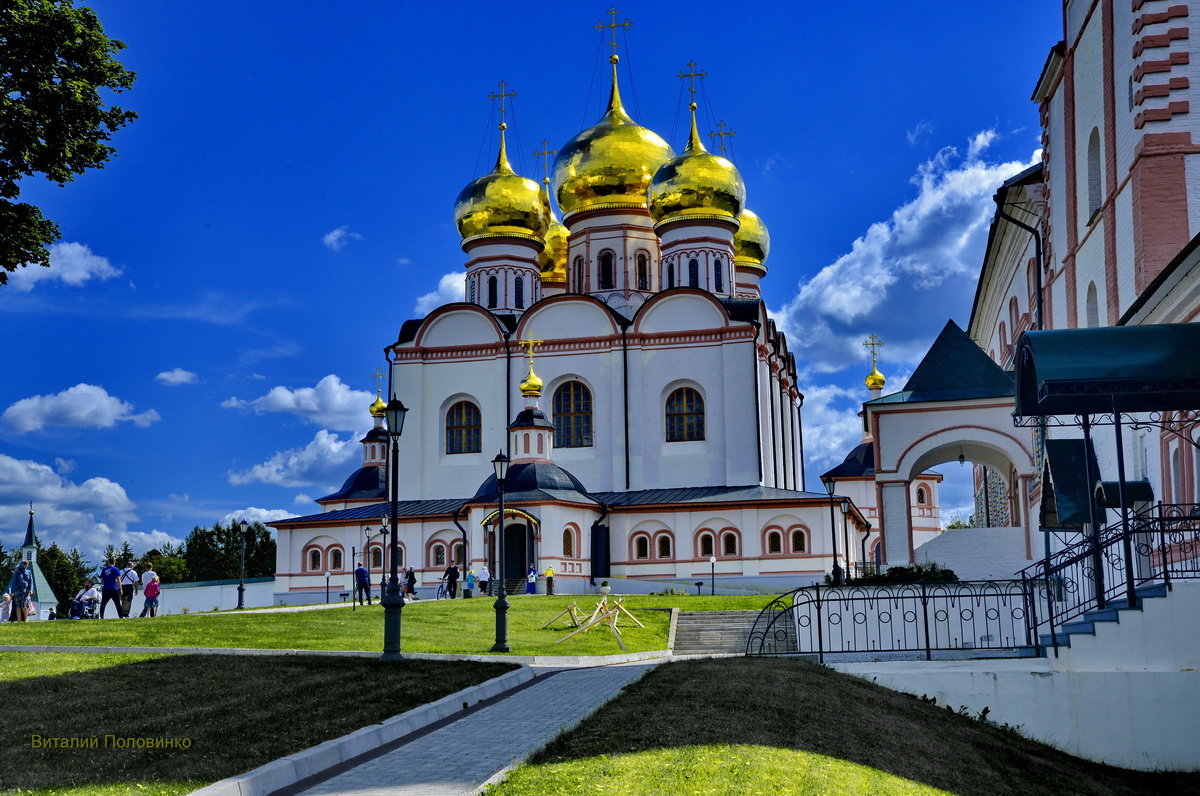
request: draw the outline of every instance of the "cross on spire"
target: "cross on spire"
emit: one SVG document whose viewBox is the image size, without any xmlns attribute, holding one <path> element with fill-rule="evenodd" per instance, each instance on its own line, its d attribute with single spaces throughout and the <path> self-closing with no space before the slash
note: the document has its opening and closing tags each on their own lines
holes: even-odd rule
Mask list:
<svg viewBox="0 0 1200 796">
<path fill-rule="evenodd" d="M 715 145 L 720 151 L 723 156 L 727 154 L 727 151 L 725 138 L 736 135 L 736 131 L 728 128 L 727 124 L 723 119 L 717 123 L 717 131 L 708 134 L 711 139 L 714 139 Z"/>
<path fill-rule="evenodd" d="M 544 139 L 541 143 L 542 150 L 532 153 L 534 156 L 540 158 L 544 173 L 544 181 L 549 181 L 550 169 L 550 157 L 558 153 L 556 150 L 549 150 L 549 139 Z"/>
<path fill-rule="evenodd" d="M 870 348 L 871 364 L 873 369 L 875 368 L 877 360 L 877 349 L 884 345 L 883 341 L 878 339 L 875 334 L 871 334 L 868 340 L 863 343 L 864 347 Z"/>
<path fill-rule="evenodd" d="M 377 368 L 375 372 L 369 375 L 375 381 L 377 388 L 377 392 L 381 392 L 382 385 L 382 381 L 386 374 L 382 370 L 381 368 Z"/>
<path fill-rule="evenodd" d="M 539 345 L 543 344 L 545 340 L 537 339 L 526 339 L 517 341 L 519 345 L 527 349 L 527 351 L 530 367 L 532 369 L 534 353 L 534 349 Z"/>
<path fill-rule="evenodd" d="M 606 13 L 610 16 L 610 22 L 605 24 L 598 21 L 594 27 L 598 30 L 611 29 L 611 39 L 609 43 L 612 48 L 612 56 L 616 57 L 618 45 L 616 37 L 616 32 L 618 28 L 629 28 L 633 24 L 627 19 L 621 23 L 617 23 L 615 18 L 618 12 L 615 7 L 611 7 Z"/>
<path fill-rule="evenodd" d="M 695 81 L 697 77 L 702 78 L 706 77 L 707 73 L 703 71 L 697 71 L 697 65 L 694 60 L 688 62 L 687 67 L 689 71 L 680 73 L 676 76 L 682 80 L 686 79 L 689 80 L 688 90 L 691 96 L 691 103 L 695 105 L 695 96 L 696 92 Z"/>
<path fill-rule="evenodd" d="M 505 114 L 506 114 L 505 99 L 517 96 L 517 92 L 506 92 L 507 84 L 504 80 L 498 83 L 498 89 L 497 93 L 489 94 L 488 98 L 494 100 L 499 99 L 499 111 L 501 119 L 500 128 L 506 129 Z"/>
</svg>

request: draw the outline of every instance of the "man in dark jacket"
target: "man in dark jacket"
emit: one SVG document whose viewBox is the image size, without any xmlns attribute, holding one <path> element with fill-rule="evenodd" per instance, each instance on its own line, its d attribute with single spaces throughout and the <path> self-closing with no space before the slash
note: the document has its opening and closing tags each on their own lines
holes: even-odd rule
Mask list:
<svg viewBox="0 0 1200 796">
<path fill-rule="evenodd" d="M 33 589 L 32 573 L 28 570 L 28 561 L 21 560 L 12 578 L 10 587 L 12 607 L 9 618 L 10 622 L 23 622 L 28 620 L 27 604 Z"/>
<path fill-rule="evenodd" d="M 115 566 L 110 559 L 101 571 L 101 578 L 102 584 L 101 597 L 100 618 L 104 619 L 104 613 L 107 605 L 110 600 L 114 603 L 119 618 L 126 618 L 122 606 L 120 586 L 121 570 Z"/>
<path fill-rule="evenodd" d="M 365 594 L 367 604 L 371 606 L 372 602 L 370 575 L 366 567 L 360 564 L 355 570 L 356 594 L 359 605 L 363 605 L 363 598 Z"/>
<path fill-rule="evenodd" d="M 460 574 L 459 570 L 456 564 L 452 563 L 445 572 L 444 577 L 447 583 L 447 589 L 450 599 L 456 599 L 457 587 Z"/>
</svg>

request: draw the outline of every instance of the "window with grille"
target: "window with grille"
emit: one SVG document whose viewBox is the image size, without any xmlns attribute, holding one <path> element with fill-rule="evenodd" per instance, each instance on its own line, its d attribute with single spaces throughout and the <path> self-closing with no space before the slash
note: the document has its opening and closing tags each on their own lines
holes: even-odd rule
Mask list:
<svg viewBox="0 0 1200 796">
<path fill-rule="evenodd" d="M 673 391 L 668 397 L 666 404 L 666 441 L 698 441 L 705 439 L 704 416 L 704 400 L 695 389 L 684 387 Z"/>
<path fill-rule="evenodd" d="M 669 536 L 664 535 L 659 537 L 657 541 L 658 553 L 659 558 L 671 558 L 671 540 Z"/>
<path fill-rule="evenodd" d="M 371 552 L 371 566 L 382 568 L 383 566 L 383 553 L 381 548 L 374 548 Z"/>
<path fill-rule="evenodd" d="M 481 450 L 481 416 L 478 407 L 467 401 L 462 401 L 451 406 L 447 413 L 446 424 L 446 454 L 476 453 Z"/>
<path fill-rule="evenodd" d="M 515 302 L 515 307 L 519 309 L 524 307 L 524 281 L 522 277 L 517 277 L 515 280 L 514 290 Z"/>
<path fill-rule="evenodd" d="M 775 531 L 768 534 L 768 548 L 767 552 L 770 554 L 778 554 L 782 552 L 782 548 L 781 535 Z"/>
<path fill-rule="evenodd" d="M 341 549 L 334 549 L 331 554 L 331 558 L 332 562 L 331 567 L 332 570 L 341 570 L 343 567 L 343 555 Z"/>
<path fill-rule="evenodd" d="M 615 287 L 614 266 L 614 254 L 609 249 L 601 252 L 599 256 L 600 270 L 599 288 L 603 290 L 608 289 L 612 289 Z"/>
<path fill-rule="evenodd" d="M 444 546 L 439 544 L 434 546 L 433 551 L 433 565 L 437 567 L 446 566 L 446 550 Z"/>
<path fill-rule="evenodd" d="M 726 533 L 722 539 L 723 555 L 728 556 L 736 556 L 738 553 L 738 543 L 737 536 L 733 533 Z"/>
<path fill-rule="evenodd" d="M 574 547 L 574 535 L 571 529 L 565 529 L 563 532 L 562 542 L 563 556 L 567 558 L 572 558 L 575 556 Z"/>
<path fill-rule="evenodd" d="M 310 571 L 321 571 L 321 552 L 318 550 L 311 550 L 309 554 L 309 567 Z"/>
<path fill-rule="evenodd" d="M 799 530 L 792 531 L 792 553 L 802 553 L 806 552 L 806 540 L 804 532 Z"/>
<path fill-rule="evenodd" d="M 587 386 L 577 381 L 569 381 L 560 386 L 554 393 L 553 402 L 553 411 L 555 430 L 555 439 L 554 444 L 556 448 L 587 447 L 592 446 L 592 396 Z"/>
<path fill-rule="evenodd" d="M 700 537 L 700 555 L 703 557 L 710 557 L 714 555 L 714 547 L 713 536 L 710 534 L 705 534 Z"/>
<path fill-rule="evenodd" d="M 640 559 L 649 559 L 649 541 L 647 537 L 641 536 L 636 539 L 635 544 L 635 558 Z"/>
</svg>

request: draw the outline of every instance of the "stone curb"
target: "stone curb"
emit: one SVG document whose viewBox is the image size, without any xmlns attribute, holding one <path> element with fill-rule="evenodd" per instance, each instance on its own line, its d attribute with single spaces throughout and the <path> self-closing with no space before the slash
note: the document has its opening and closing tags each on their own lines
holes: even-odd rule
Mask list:
<svg viewBox="0 0 1200 796">
<path fill-rule="evenodd" d="M 274 761 L 242 774 L 222 780 L 192 792 L 192 796 L 262 796 L 293 784 L 463 710 L 463 703 L 476 703 L 496 696 L 535 678 L 533 671 L 527 666 L 370 726 Z"/>
<path fill-rule="evenodd" d="M 95 646 L 1 645 L 0 652 L 65 653 L 195 654 L 210 655 L 304 655 L 379 658 L 380 652 L 328 650 L 231 648 L 145 647 Z M 644 652 L 601 656 L 526 656 L 471 654 L 403 653 L 405 659 L 447 661 L 500 662 L 529 666 L 560 667 L 590 667 L 635 662 L 670 657 L 670 649 Z"/>
<path fill-rule="evenodd" d="M 667 645 L 668 652 L 672 652 L 675 647 L 676 636 L 678 620 L 680 611 L 677 607 L 671 607 L 670 613 L 669 631 Z"/>
</svg>

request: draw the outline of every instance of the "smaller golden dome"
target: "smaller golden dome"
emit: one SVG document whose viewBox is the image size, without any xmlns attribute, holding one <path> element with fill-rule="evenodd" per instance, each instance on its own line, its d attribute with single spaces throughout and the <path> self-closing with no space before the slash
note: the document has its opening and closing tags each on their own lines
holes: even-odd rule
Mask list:
<svg viewBox="0 0 1200 796">
<path fill-rule="evenodd" d="M 496 164 L 492 172 L 468 183 L 457 197 L 454 212 L 455 222 L 463 239 L 489 236 L 508 236 L 541 238 L 546 232 L 549 224 L 549 212 L 540 195 L 541 189 L 535 181 L 517 175 L 508 161 L 504 133 L 507 124 L 501 123 L 499 152 Z"/>
<path fill-rule="evenodd" d="M 519 388 L 523 396 L 531 398 L 535 398 L 540 397 L 544 385 L 543 380 L 535 374 L 531 358 L 529 371 L 524 380 L 520 383 Z"/>
<path fill-rule="evenodd" d="M 559 220 L 551 208 L 547 187 L 550 182 L 548 177 L 543 179 L 542 199 L 546 206 L 549 218 L 548 230 L 543 237 L 546 245 L 537 258 L 541 272 L 541 279 L 544 284 L 565 284 L 567 280 L 568 238 L 568 230 Z"/>
<path fill-rule="evenodd" d="M 381 395 L 377 389 L 377 397 L 370 407 L 370 412 L 373 418 L 380 418 L 384 417 L 386 407 L 386 403 L 382 401 Z"/>
<path fill-rule="evenodd" d="M 886 380 L 882 373 L 877 369 L 877 366 L 873 366 L 871 373 L 865 378 L 865 384 L 869 390 L 882 390 L 886 383 Z"/>
<path fill-rule="evenodd" d="M 768 230 L 760 217 L 748 208 L 744 208 L 739 216 L 740 226 L 734 238 L 734 244 L 735 264 L 753 266 L 765 271 L 765 261 L 769 253 L 770 245 L 770 238 Z"/>
<path fill-rule="evenodd" d="M 699 137 L 695 117 L 696 103 L 690 103 L 691 126 L 688 144 L 682 154 L 660 166 L 654 175 L 648 191 L 649 207 L 652 217 L 660 223 L 677 217 L 694 216 L 735 219 L 743 209 L 745 198 L 744 183 L 734 164 L 724 157 L 707 152 Z"/>
</svg>

